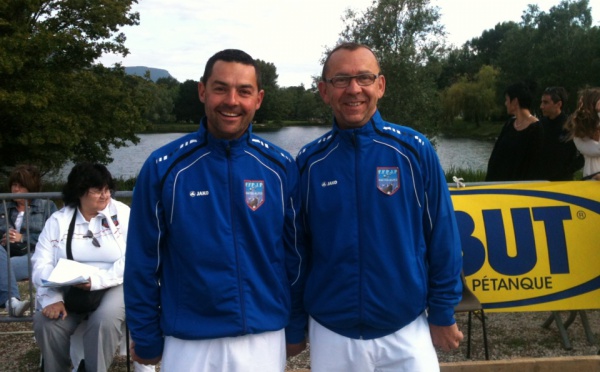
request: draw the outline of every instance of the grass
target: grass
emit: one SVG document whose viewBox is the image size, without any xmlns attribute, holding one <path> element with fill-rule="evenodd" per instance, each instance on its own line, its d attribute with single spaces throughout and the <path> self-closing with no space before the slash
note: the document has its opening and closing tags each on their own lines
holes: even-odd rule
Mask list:
<svg viewBox="0 0 600 372">
<path fill-rule="evenodd" d="M 461 181 L 464 183 L 481 182 L 485 181 L 485 177 L 487 172 L 483 170 L 475 170 L 452 167 L 445 173 L 446 177 L 446 181 L 449 183 L 453 183 L 453 176 L 464 179 Z"/>
</svg>

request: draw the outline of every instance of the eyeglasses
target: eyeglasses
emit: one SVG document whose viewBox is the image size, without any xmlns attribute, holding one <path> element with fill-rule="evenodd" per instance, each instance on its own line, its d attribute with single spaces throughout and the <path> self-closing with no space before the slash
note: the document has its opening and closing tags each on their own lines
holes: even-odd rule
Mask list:
<svg viewBox="0 0 600 372">
<path fill-rule="evenodd" d="M 111 195 L 113 191 L 107 188 L 100 189 L 98 188 L 89 188 L 88 191 L 89 194 L 93 196 L 99 196 L 104 194 L 109 195 Z"/>
<path fill-rule="evenodd" d="M 345 88 L 349 86 L 352 79 L 356 79 L 357 84 L 360 86 L 368 86 L 373 84 L 380 75 L 381 74 L 364 73 L 366 74 L 361 74 L 350 76 L 335 76 L 329 79 L 325 79 L 326 83 L 330 83 L 336 88 Z"/>
<path fill-rule="evenodd" d="M 86 238 L 90 238 L 92 239 L 92 243 L 95 247 L 99 247 L 101 246 L 99 242 L 91 231 L 91 230 L 88 229 L 87 233 L 82 237 Z"/>
</svg>

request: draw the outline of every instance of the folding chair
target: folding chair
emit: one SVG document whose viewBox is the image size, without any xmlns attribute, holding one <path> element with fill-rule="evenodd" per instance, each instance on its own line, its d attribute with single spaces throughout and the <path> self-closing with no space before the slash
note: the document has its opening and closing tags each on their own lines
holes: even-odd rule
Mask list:
<svg viewBox="0 0 600 372">
<path fill-rule="evenodd" d="M 462 294 L 462 298 L 459 304 L 455 308 L 455 313 L 468 312 L 467 348 L 466 358 L 470 358 L 471 352 L 471 337 L 472 315 L 475 315 L 482 323 L 485 359 L 489 360 L 488 344 L 484 310 L 480 302 L 467 285 L 464 273 L 461 273 L 461 278 L 463 287 Z"/>
</svg>

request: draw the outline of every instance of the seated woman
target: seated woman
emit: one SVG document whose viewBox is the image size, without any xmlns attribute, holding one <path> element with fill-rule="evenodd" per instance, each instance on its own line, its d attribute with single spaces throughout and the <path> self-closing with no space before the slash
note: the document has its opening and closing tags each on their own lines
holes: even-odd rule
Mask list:
<svg viewBox="0 0 600 372">
<path fill-rule="evenodd" d="M 46 221 L 57 209 L 56 205 L 51 201 L 43 199 L 14 199 L 6 203 L 6 211 L 3 205 L 0 211 L 0 244 L 6 249 L 0 249 L 0 304 L 5 305 L 9 312 L 10 316 L 21 317 L 29 306 L 29 301 L 20 301 L 20 296 L 17 281 L 26 279 L 30 276 L 28 249 L 30 255 L 34 252 L 37 241 Z M 8 179 L 8 185 L 11 193 L 36 193 L 41 191 L 41 178 L 39 170 L 33 165 L 18 165 L 11 172 Z M 7 269 L 8 261 L 8 250 L 10 246 L 10 263 L 11 267 L 10 274 Z"/>
<path fill-rule="evenodd" d="M 600 180 L 600 88 L 588 88 L 580 92 L 579 105 L 578 109 L 572 114 L 565 125 L 570 132 L 576 146 L 585 159 L 583 170 L 583 179 L 587 179 Z"/>
<path fill-rule="evenodd" d="M 53 214 L 47 222 L 40 236 L 33 258 L 33 281 L 37 288 L 37 297 L 41 310 L 34 315 L 34 327 L 35 337 L 43 355 L 45 371 L 71 371 L 70 337 L 82 321 L 86 319 L 83 341 L 85 371 L 106 371 L 111 364 L 120 339 L 122 326 L 125 316 L 122 284 L 125 258 L 125 245 L 130 211 L 128 206 L 111 198 L 115 186 L 112 176 L 104 165 L 83 163 L 75 166 L 71 171 L 63 191 L 64 208 Z M 43 280 L 47 280 L 60 259 L 66 259 L 70 256 L 73 260 L 99 268 L 91 271 L 87 283 L 66 287 L 52 288 L 43 286 Z M 69 303 L 69 293 L 83 293 L 79 291 L 105 291 L 96 310 L 72 310 L 77 303 Z"/>
</svg>

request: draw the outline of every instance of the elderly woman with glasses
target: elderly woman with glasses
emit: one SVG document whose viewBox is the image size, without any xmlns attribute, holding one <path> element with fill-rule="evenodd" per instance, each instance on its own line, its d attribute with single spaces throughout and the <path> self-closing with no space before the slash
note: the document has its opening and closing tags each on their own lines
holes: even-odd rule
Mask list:
<svg viewBox="0 0 600 372">
<path fill-rule="evenodd" d="M 64 208 L 53 214 L 47 222 L 40 236 L 33 259 L 33 281 L 37 288 L 37 301 L 41 310 L 34 315 L 34 329 L 36 340 L 42 352 L 45 371 L 71 371 L 70 348 L 70 337 L 82 321 L 86 319 L 83 341 L 85 371 L 105 371 L 110 367 L 121 336 L 122 325 L 125 317 L 123 291 L 122 287 L 127 233 L 130 210 L 128 206 L 113 199 L 111 193 L 115 185 L 110 172 L 101 164 L 82 163 L 74 166 L 63 189 Z M 44 285 L 61 259 L 70 259 L 91 266 L 86 282 L 72 286 L 48 287 Z M 84 301 L 71 301 L 74 293 L 82 294 L 85 299 L 94 297 L 96 306 L 80 306 Z"/>
</svg>

